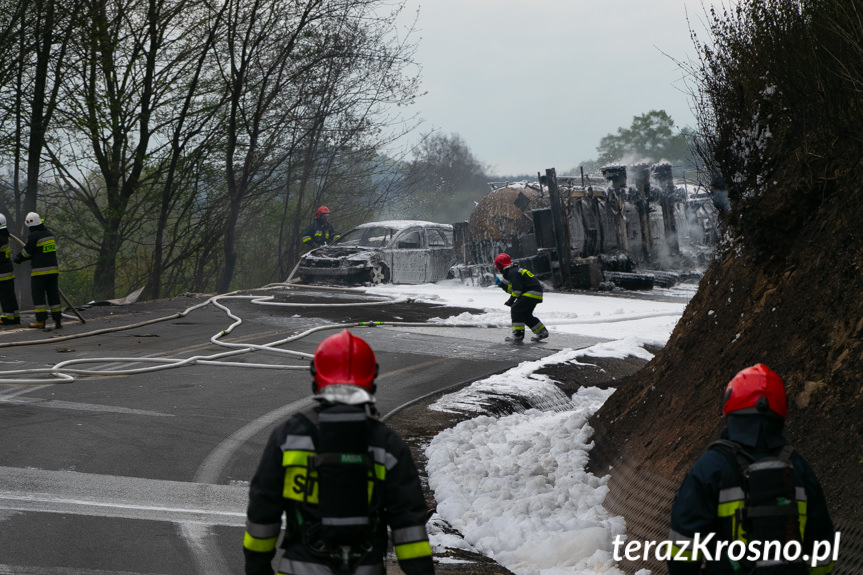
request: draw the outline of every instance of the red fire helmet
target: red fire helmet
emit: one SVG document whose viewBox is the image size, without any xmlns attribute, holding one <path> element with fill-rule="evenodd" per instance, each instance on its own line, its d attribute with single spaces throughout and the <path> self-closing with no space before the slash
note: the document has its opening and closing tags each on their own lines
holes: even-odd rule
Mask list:
<svg viewBox="0 0 863 575">
<path fill-rule="evenodd" d="M 325 338 L 317 347 L 311 367 L 316 393 L 326 386 L 333 385 L 354 385 L 362 388 L 371 393 L 374 393 L 374 380 L 377 375 L 377 365 L 374 353 L 368 344 L 362 339 L 352 334 L 346 329 L 339 333 Z"/>
<path fill-rule="evenodd" d="M 325 206 L 322 206 L 316 209 L 316 218 L 320 218 L 323 214 L 328 214 L 330 213 L 329 209 Z"/>
<path fill-rule="evenodd" d="M 723 408 L 723 415 L 750 413 L 765 413 L 768 409 L 785 419 L 788 412 L 786 392 L 783 382 L 777 374 L 763 364 L 757 364 L 739 371 L 726 386 Z"/>
<path fill-rule="evenodd" d="M 494 263 L 495 267 L 500 271 L 512 265 L 512 261 L 509 255 L 505 253 L 501 253 L 496 256 Z"/>
</svg>

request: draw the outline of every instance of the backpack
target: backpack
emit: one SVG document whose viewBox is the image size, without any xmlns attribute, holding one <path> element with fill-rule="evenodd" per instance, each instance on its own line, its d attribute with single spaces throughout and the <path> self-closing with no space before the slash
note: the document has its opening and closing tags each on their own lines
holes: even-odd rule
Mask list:
<svg viewBox="0 0 863 575">
<path fill-rule="evenodd" d="M 301 524 L 304 542 L 316 555 L 328 557 L 337 571 L 352 572 L 361 559 L 373 548 L 375 536 L 379 529 L 379 503 L 382 490 L 374 468 L 374 462 L 369 452 L 372 418 L 362 405 L 335 404 L 326 407 L 310 418 L 318 432 L 315 455 L 308 459 L 308 477 L 317 477 L 317 505 L 308 502 L 308 491 L 303 502 L 305 515 L 314 518 Z"/>
<path fill-rule="evenodd" d="M 791 541 L 802 543 L 801 518 L 798 501 L 806 497 L 798 498 L 798 487 L 795 482 L 793 460 L 794 448 L 786 444 L 777 455 L 757 459 L 736 442 L 722 439 L 710 444 L 724 454 L 737 474 L 739 484 L 743 492 L 743 505 L 735 509 L 734 514 L 732 538 L 736 540 L 767 542 L 776 540 L 782 546 Z M 787 568 L 789 563 L 783 563 Z"/>
</svg>

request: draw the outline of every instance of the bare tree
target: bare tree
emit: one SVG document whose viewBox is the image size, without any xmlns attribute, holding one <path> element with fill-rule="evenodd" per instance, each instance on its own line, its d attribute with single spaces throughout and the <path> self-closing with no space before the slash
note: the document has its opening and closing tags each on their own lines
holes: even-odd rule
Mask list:
<svg viewBox="0 0 863 575">
<path fill-rule="evenodd" d="M 163 175 L 159 161 L 173 156 L 164 152 L 166 145 L 164 135 L 174 121 L 178 108 L 183 119 L 188 112 L 181 109 L 188 98 L 188 75 L 200 58 L 200 53 L 189 47 L 198 45 L 199 37 L 192 41 L 191 34 L 199 30 L 188 23 L 192 3 L 182 0 L 88 0 L 85 4 L 86 15 L 80 62 L 65 99 L 62 143 L 51 149 L 54 168 L 67 183 L 68 189 L 89 212 L 99 232 L 94 270 L 94 294 L 98 297 L 114 297 L 117 271 L 117 258 L 127 237 L 144 222 L 137 216 L 141 207 L 153 205 L 147 196 Z M 95 167 L 100 177 L 96 180 L 81 179 Z M 187 87 L 185 94 L 177 92 L 178 87 Z"/>
<path fill-rule="evenodd" d="M 233 11 L 234 25 L 230 26 L 226 52 L 231 57 L 223 66 L 231 94 L 228 116 L 226 167 L 229 211 L 224 230 L 224 269 L 216 289 L 227 292 L 236 266 L 236 229 L 244 201 L 262 190 L 283 189 L 287 197 L 294 189 L 294 235 L 310 199 L 317 204 L 322 198 L 328 175 L 350 157 L 369 157 L 369 151 L 377 148 L 393 134 L 388 134 L 372 143 L 369 136 L 393 124 L 380 107 L 408 103 L 416 96 L 417 80 L 403 71 L 411 62 L 413 46 L 392 36 L 396 13 L 382 13 L 380 0 L 308 0 L 287 6 L 281 2 L 260 0 Z M 290 173 L 286 186 L 275 186 L 267 179 Z M 283 250 L 277 250 L 272 261 L 277 262 Z"/>
<path fill-rule="evenodd" d="M 11 151 L 13 192 L 11 200 L 13 205 L 3 207 L 19 224 L 23 219 L 23 213 L 36 210 L 41 172 L 41 155 L 57 104 L 60 86 L 65 82 L 69 46 L 76 32 L 77 18 L 81 10 L 79 3 L 60 0 L 36 0 L 32 2 L 19 1 L 7 3 L 4 7 L 5 18 L 0 33 L 0 87 L 0 108 L 3 112 L 3 131 L 6 135 L 6 149 Z M 25 191 L 21 193 L 19 188 L 21 163 L 26 163 Z"/>
</svg>

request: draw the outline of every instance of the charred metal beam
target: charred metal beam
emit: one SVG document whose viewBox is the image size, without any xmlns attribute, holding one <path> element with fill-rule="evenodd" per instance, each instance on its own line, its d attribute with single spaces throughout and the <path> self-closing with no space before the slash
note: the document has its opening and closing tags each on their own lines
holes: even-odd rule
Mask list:
<svg viewBox="0 0 863 575">
<path fill-rule="evenodd" d="M 561 284 L 567 287 L 571 285 L 570 274 L 570 255 L 569 242 L 567 236 L 567 232 L 557 183 L 556 172 L 554 168 L 546 169 L 546 184 L 549 192 L 550 204 L 551 209 L 561 277 Z"/>
</svg>

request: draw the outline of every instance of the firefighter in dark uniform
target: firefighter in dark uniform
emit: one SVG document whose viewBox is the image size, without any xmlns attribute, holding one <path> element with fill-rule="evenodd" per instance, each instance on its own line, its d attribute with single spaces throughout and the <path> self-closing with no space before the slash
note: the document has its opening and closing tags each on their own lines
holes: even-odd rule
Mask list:
<svg viewBox="0 0 863 575">
<path fill-rule="evenodd" d="M 36 317 L 36 321 L 28 325 L 32 328 L 44 328 L 47 319 L 49 308 L 56 328 L 62 328 L 61 304 L 58 285 L 59 271 L 54 234 L 44 224 L 39 214 L 30 211 L 24 220 L 29 229 L 29 234 L 25 247 L 15 258 L 15 263 L 21 263 L 27 260 L 32 260 L 31 267 L 31 293 Z"/>
<path fill-rule="evenodd" d="M 9 243 L 10 235 L 7 226 L 6 218 L 4 214 L 0 214 L 0 307 L 2 307 L 2 315 L 0 315 L 0 322 L 4 325 L 16 325 L 20 324 L 20 317 L 16 293 L 15 294 L 14 269 L 11 258 L 11 251 Z"/>
<path fill-rule="evenodd" d="M 331 223 L 329 223 L 329 209 L 325 206 L 321 206 L 316 211 L 316 216 L 314 221 L 303 231 L 302 241 L 305 246 L 312 248 L 330 244 L 340 237 L 335 231 Z"/>
<path fill-rule="evenodd" d="M 286 521 L 277 573 L 297 575 L 359 574 L 371 575 L 384 573 L 388 525 L 399 566 L 408 575 L 434 574 L 434 566 L 426 529 L 427 509 L 418 474 L 409 449 L 398 435 L 378 419 L 373 396 L 378 367 L 373 352 L 365 341 L 346 330 L 324 339 L 317 348 L 311 365 L 315 406 L 293 416 L 273 430 L 251 483 L 244 545 L 246 575 L 271 574 L 284 513 Z M 358 481 L 349 481 L 352 470 L 359 470 Z M 368 467 L 347 464 L 367 459 Z"/>
<path fill-rule="evenodd" d="M 809 574 L 816 575 L 831 573 L 833 569 L 832 554 L 812 565 L 814 542 L 834 543 L 834 530 L 821 486 L 811 467 L 784 439 L 782 431 L 788 410 L 784 384 L 777 374 L 761 363 L 738 372 L 727 386 L 722 411 L 728 423 L 721 440 L 713 443 L 688 472 L 672 506 L 670 539 L 675 558 L 667 562 L 670 575 L 709 573 Z M 790 561 L 776 550 L 782 544 L 801 549 L 800 560 Z M 703 542 L 712 534 L 712 541 L 701 548 L 709 554 L 702 557 L 694 545 L 696 537 Z M 767 541 L 775 542 L 770 554 L 761 554 Z M 737 544 L 737 552 L 731 553 L 731 544 Z M 746 549 L 746 557 L 740 558 L 740 549 Z M 717 541 L 724 547 L 717 551 Z"/>
<path fill-rule="evenodd" d="M 531 340 L 538 341 L 549 337 L 549 332 L 539 319 L 533 315 L 534 309 L 543 299 L 543 289 L 541 283 L 529 270 L 521 268 L 513 263 L 509 255 L 501 252 L 494 260 L 494 265 L 504 278 L 502 279 L 495 277 L 495 283 L 511 296 L 506 304 L 511 310 L 512 335 L 505 340 L 517 344 L 523 343 L 525 332 L 525 326 L 529 327 L 534 334 Z"/>
</svg>

